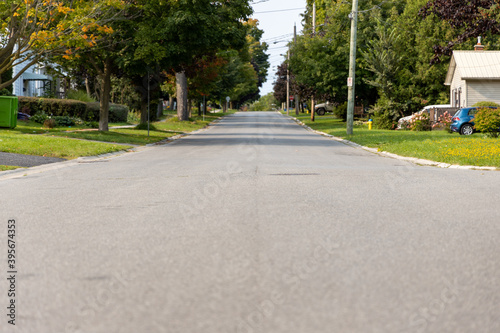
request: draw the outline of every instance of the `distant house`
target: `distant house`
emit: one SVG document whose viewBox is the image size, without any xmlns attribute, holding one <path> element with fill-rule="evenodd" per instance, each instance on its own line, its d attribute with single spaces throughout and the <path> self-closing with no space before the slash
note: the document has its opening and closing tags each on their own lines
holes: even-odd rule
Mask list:
<svg viewBox="0 0 500 333">
<path fill-rule="evenodd" d="M 26 96 L 30 97 L 43 96 L 47 93 L 51 92 L 54 79 L 50 76 L 46 74 L 43 65 L 36 65 L 27 69 L 13 84 L 13 94 L 17 96 Z M 14 77 L 24 67 L 21 65 L 19 66 L 15 66 L 13 70 Z"/>
<path fill-rule="evenodd" d="M 492 101 L 500 104 L 500 51 L 484 51 L 479 39 L 474 51 L 453 51 L 449 69 L 446 78 L 445 85 L 450 85 L 450 104 L 454 107 L 469 107 L 480 101 Z"/>
</svg>

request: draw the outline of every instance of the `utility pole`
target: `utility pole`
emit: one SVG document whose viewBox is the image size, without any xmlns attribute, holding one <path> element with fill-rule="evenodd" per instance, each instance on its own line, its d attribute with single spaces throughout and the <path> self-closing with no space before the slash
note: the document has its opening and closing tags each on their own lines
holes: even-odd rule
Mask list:
<svg viewBox="0 0 500 333">
<path fill-rule="evenodd" d="M 353 0 L 352 11 L 349 16 L 351 20 L 351 31 L 350 54 L 349 76 L 348 81 L 348 97 L 347 120 L 347 135 L 353 135 L 353 120 L 354 116 L 355 96 L 355 80 L 356 58 L 357 31 L 358 7 L 358 0 Z"/>
<path fill-rule="evenodd" d="M 314 1 L 313 4 L 313 13 L 312 20 L 313 34 L 313 38 L 315 37 L 316 29 L 316 5 Z M 315 95 L 313 94 L 311 98 L 311 121 L 315 121 Z"/>
<path fill-rule="evenodd" d="M 300 95 L 296 94 L 294 98 L 295 106 L 295 112 L 298 117 L 300 110 Z M 294 24 L 294 45 L 296 45 L 297 39 L 297 33 L 296 24 Z"/>
<path fill-rule="evenodd" d="M 287 90 L 286 105 L 287 115 L 289 115 L 290 97 L 290 77 L 289 66 L 290 54 L 290 50 L 288 50 L 287 57 Z"/>
</svg>

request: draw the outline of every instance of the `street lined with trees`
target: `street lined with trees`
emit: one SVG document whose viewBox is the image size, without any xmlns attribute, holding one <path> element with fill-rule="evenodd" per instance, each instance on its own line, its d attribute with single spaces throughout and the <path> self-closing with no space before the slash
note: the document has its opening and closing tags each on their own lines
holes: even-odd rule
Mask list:
<svg viewBox="0 0 500 333">
<path fill-rule="evenodd" d="M 228 2 L 200 1 L 118 0 L 100 1 L 9 0 L 0 4 L 0 13 L 4 19 L 1 33 L 3 42 L 0 48 L 0 73 L 4 74 L 0 83 L 0 88 L 6 88 L 28 68 L 43 61 L 58 74 L 67 78 L 78 89 L 84 89 L 100 101 L 100 113 L 99 130 L 108 131 L 109 106 L 118 83 L 121 91 L 135 91 L 126 100 L 132 108 L 140 110 L 142 124 L 148 121 L 148 107 L 155 109 L 162 98 L 177 97 L 178 118 L 183 121 L 190 117 L 190 101 L 210 100 L 218 104 L 228 96 L 237 105 L 257 99 L 268 68 L 267 44 L 261 42 L 262 33 L 256 20 L 249 19 L 252 11 L 248 0 L 237 0 Z M 26 62 L 25 67 L 13 77 L 11 71 L 16 62 Z"/>
<path fill-rule="evenodd" d="M 417 111 L 430 104 L 449 104 L 449 91 L 444 82 L 452 49 L 472 50 L 478 36 L 481 36 L 486 49 L 498 49 L 500 45 L 498 31 L 499 4 L 494 0 L 471 1 L 429 0 L 410 1 L 404 0 L 389 1 L 370 0 L 360 3 L 358 11 L 356 78 L 356 105 L 368 108 L 377 128 L 393 129 L 398 119 Z M 351 4 L 343 1 L 320 1 L 308 0 L 303 34 L 294 43 L 290 43 L 290 62 L 284 61 L 278 70 L 274 96 L 281 102 L 286 101 L 282 90 L 286 82 L 285 68 L 289 65 L 292 93 L 307 98 L 314 96 L 321 101 L 329 101 L 339 106 L 347 101 L 347 84 L 348 72 Z M 312 11 L 316 1 L 316 31 L 313 31 Z"/>
</svg>

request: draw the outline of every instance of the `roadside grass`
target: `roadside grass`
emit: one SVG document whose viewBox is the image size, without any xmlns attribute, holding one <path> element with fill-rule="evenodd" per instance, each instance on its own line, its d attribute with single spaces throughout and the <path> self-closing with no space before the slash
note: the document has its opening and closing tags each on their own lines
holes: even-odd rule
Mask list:
<svg viewBox="0 0 500 333">
<path fill-rule="evenodd" d="M 64 132 L 60 131 L 54 132 L 50 132 L 50 135 L 89 140 L 117 143 L 121 143 L 139 145 L 144 145 L 158 142 L 179 134 L 184 134 L 204 128 L 209 124 L 223 115 L 232 114 L 229 112 L 224 114 L 220 113 L 214 114 L 208 114 L 204 117 L 196 116 L 191 117 L 189 121 L 179 121 L 177 117 L 172 114 L 168 115 L 166 120 L 151 123 L 151 127 L 149 133 L 146 129 L 128 128 L 111 129 L 107 132 L 97 131 L 96 130 L 90 131 Z"/>
<path fill-rule="evenodd" d="M 4 152 L 71 159 L 86 156 L 91 156 L 125 150 L 133 147 L 128 145 L 144 145 L 157 142 L 176 135 L 191 132 L 203 128 L 213 121 L 225 115 L 237 112 L 233 110 L 225 113 L 209 113 L 204 116 L 193 116 L 189 121 L 181 122 L 174 116 L 175 112 L 165 112 L 164 120 L 153 123 L 154 129 L 149 132 L 143 129 L 129 128 L 112 129 L 108 132 L 103 132 L 83 126 L 59 127 L 51 129 L 43 128 L 41 124 L 30 121 L 19 121 L 16 129 L 0 129 L 0 151 Z M 129 125 L 129 123 L 109 123 L 110 127 Z"/>
<path fill-rule="evenodd" d="M 476 133 L 470 136 L 461 136 L 456 133 L 451 134 L 446 131 L 417 132 L 413 131 L 369 130 L 367 124 L 359 124 L 354 126 L 354 133 L 351 137 L 346 134 L 346 124 L 330 115 L 316 116 L 316 121 L 312 122 L 309 115 L 300 114 L 297 118 L 313 129 L 369 147 L 403 156 L 413 157 L 451 164 L 479 166 L 487 166 L 500 168 L 500 140 L 486 137 L 480 133 Z"/>
<path fill-rule="evenodd" d="M 161 141 L 177 134 L 161 131 L 150 131 L 150 134 L 148 138 L 148 130 L 138 130 L 131 128 L 133 129 L 111 129 L 107 132 L 99 131 L 64 132 L 53 133 L 50 135 L 68 138 L 87 140 L 91 140 L 105 142 L 125 144 L 144 145 Z"/>
<path fill-rule="evenodd" d="M 27 134 L 24 132 L 16 129 L 12 130 L 0 129 L 0 151 L 10 153 L 16 153 L 21 154 L 63 158 L 68 159 L 72 159 L 84 156 L 92 156 L 119 151 L 131 148 L 131 146 L 116 145 L 112 144 L 69 139 L 44 135 L 39 135 Z"/>
<path fill-rule="evenodd" d="M 22 168 L 24 167 L 12 166 L 0 165 L 0 171 L 6 171 L 13 170 L 21 168 Z"/>
</svg>

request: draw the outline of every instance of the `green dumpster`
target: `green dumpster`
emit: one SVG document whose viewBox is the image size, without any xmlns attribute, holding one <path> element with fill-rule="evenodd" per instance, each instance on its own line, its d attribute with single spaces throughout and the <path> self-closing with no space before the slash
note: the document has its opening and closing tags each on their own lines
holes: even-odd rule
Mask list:
<svg viewBox="0 0 500 333">
<path fill-rule="evenodd" d="M 17 126 L 18 102 L 18 96 L 11 97 L 13 96 L 0 96 L 0 127 L 13 128 Z"/>
</svg>

